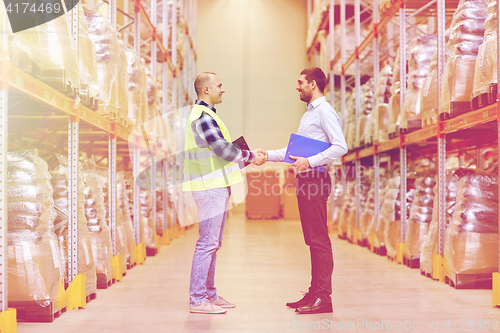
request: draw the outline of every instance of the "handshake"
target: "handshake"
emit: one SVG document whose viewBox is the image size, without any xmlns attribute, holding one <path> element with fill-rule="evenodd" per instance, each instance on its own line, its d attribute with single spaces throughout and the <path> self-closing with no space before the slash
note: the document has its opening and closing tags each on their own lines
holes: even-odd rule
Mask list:
<svg viewBox="0 0 500 333">
<path fill-rule="evenodd" d="M 257 149 L 254 151 L 255 157 L 255 158 L 253 162 L 254 165 L 259 166 L 260 166 L 267 162 L 268 156 L 267 152 L 261 149 Z"/>
</svg>

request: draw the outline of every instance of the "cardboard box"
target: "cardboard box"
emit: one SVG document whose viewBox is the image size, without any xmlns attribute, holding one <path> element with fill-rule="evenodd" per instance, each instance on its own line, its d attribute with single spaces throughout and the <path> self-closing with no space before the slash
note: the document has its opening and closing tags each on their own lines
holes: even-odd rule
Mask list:
<svg viewBox="0 0 500 333">
<path fill-rule="evenodd" d="M 285 185 L 282 192 L 283 214 L 283 218 L 289 220 L 300 220 L 300 216 L 299 212 L 297 199 L 296 194 L 296 186 L 292 185 Z"/>
<path fill-rule="evenodd" d="M 280 217 L 280 207 L 281 187 L 279 183 L 279 173 L 273 170 L 258 170 L 246 172 L 248 193 L 246 199 L 246 216 L 250 219 L 267 219 L 274 218 L 276 219 Z"/>
</svg>

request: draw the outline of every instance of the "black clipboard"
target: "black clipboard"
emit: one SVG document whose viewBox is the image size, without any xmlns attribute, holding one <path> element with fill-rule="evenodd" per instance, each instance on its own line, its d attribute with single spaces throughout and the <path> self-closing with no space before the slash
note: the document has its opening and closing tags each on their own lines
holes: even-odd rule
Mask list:
<svg viewBox="0 0 500 333">
<path fill-rule="evenodd" d="M 250 149 L 245 140 L 243 136 L 240 136 L 240 137 L 233 141 L 232 143 L 242 150 L 250 150 Z M 239 163 L 240 169 L 242 169 L 252 163 L 248 162 L 241 162 Z"/>
</svg>

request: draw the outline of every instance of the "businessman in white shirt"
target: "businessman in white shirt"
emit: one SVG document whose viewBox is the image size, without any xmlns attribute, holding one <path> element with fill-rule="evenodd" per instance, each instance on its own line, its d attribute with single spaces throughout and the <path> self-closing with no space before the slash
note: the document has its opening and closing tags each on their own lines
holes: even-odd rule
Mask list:
<svg viewBox="0 0 500 333">
<path fill-rule="evenodd" d="M 307 158 L 289 156 L 295 161 L 292 166 L 296 172 L 298 205 L 305 242 L 310 248 L 311 258 L 311 284 L 308 291 L 301 300 L 285 304 L 301 314 L 326 313 L 333 312 L 331 297 L 332 291 L 333 256 L 332 247 L 327 228 L 327 199 L 331 192 L 331 180 L 326 168 L 327 164 L 347 153 L 347 145 L 340 127 L 338 115 L 327 101 L 324 95 L 324 89 L 326 85 L 326 76 L 320 68 L 312 67 L 301 72 L 296 89 L 299 93 L 301 100 L 307 103 L 307 110 L 301 118 L 297 134 L 321 141 L 331 143 L 330 147 L 322 152 Z M 267 151 L 258 150 L 258 154 L 265 154 L 268 161 L 279 162 L 284 161 L 287 148 Z"/>
</svg>

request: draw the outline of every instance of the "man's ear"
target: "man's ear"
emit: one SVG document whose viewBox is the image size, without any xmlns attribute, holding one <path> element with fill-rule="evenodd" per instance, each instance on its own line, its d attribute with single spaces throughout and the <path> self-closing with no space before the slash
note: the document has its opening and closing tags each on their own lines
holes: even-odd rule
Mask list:
<svg viewBox="0 0 500 333">
<path fill-rule="evenodd" d="M 317 84 L 315 80 L 313 80 L 309 83 L 311 83 L 312 87 L 311 87 L 313 91 L 317 86 Z"/>
<path fill-rule="evenodd" d="M 204 93 L 208 95 L 209 93 L 209 87 L 208 86 L 204 86 L 203 91 Z"/>
</svg>

